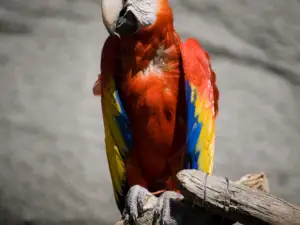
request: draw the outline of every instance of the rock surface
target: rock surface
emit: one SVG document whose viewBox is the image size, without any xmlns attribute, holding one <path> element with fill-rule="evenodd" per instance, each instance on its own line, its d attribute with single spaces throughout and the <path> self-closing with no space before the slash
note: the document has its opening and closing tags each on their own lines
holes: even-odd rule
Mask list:
<svg viewBox="0 0 300 225">
<path fill-rule="evenodd" d="M 110 224 L 119 218 L 113 198 L 103 142 L 103 126 L 99 99 L 92 96 L 92 87 L 99 70 L 100 51 L 107 34 L 101 21 L 99 0 L 53 0 L 49 1 L 27 0 L 0 0 L 0 223 L 11 225 L 27 220 L 42 221 L 35 224 Z M 191 36 L 196 37 L 212 56 L 212 64 L 217 74 L 217 80 L 221 95 L 220 102 L 220 113 L 217 123 L 217 139 L 215 169 L 215 174 L 235 179 L 245 174 L 265 171 L 268 175 L 272 192 L 294 203 L 300 204 L 300 119 L 300 13 L 300 1 L 290 0 L 288 4 L 281 0 L 172 0 L 175 17 L 175 26 L 184 39 Z"/>
</svg>

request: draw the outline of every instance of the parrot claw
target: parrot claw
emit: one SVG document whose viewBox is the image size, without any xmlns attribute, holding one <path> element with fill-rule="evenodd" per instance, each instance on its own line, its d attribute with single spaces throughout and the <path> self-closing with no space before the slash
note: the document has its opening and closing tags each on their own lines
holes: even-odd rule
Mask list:
<svg viewBox="0 0 300 225">
<path fill-rule="evenodd" d="M 131 220 L 131 224 L 137 224 L 137 219 L 141 213 L 141 212 L 143 209 L 145 196 L 152 196 L 152 195 L 147 189 L 143 187 L 138 185 L 135 185 L 131 187 L 127 194 L 126 198 L 125 209 L 123 215 L 123 216 L 127 214 L 129 217 L 130 222 Z"/>
<path fill-rule="evenodd" d="M 159 218 L 159 224 L 162 225 L 171 225 L 176 224 L 176 222 L 171 216 L 171 201 L 175 201 L 183 199 L 183 197 L 181 194 L 171 191 L 166 191 L 160 196 L 156 205 L 154 213 L 154 219 L 156 222 Z"/>
</svg>

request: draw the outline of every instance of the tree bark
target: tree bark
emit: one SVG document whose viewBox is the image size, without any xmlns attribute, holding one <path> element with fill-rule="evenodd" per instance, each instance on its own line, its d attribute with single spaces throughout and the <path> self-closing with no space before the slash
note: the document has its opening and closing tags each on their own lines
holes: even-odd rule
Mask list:
<svg viewBox="0 0 300 225">
<path fill-rule="evenodd" d="M 179 188 L 180 188 L 185 198 L 181 201 L 172 203 L 171 208 L 171 213 L 177 225 L 226 225 L 235 223 L 235 221 L 239 221 L 246 225 L 278 224 L 280 225 L 299 224 L 299 208 L 276 197 L 269 194 L 269 186 L 267 178 L 264 173 L 246 175 L 236 182 L 228 181 L 228 193 L 227 190 L 227 183 L 224 177 L 206 176 L 203 172 L 192 170 L 184 170 L 177 174 Z M 145 200 L 143 206 L 140 210 L 141 214 L 138 220 L 138 224 L 144 225 L 151 224 L 159 224 L 153 220 L 153 215 L 154 207 L 157 201 L 157 197 L 151 196 Z M 130 224 L 128 215 L 124 215 L 123 219 L 115 225 L 125 225 Z M 266 195 L 269 201 L 267 204 L 264 200 Z M 248 199 L 243 197 L 249 193 Z M 279 209 L 282 205 L 286 208 Z M 274 214 L 279 212 L 279 216 Z"/>
<path fill-rule="evenodd" d="M 207 176 L 202 172 L 194 170 L 183 170 L 177 174 L 179 182 L 180 189 L 186 201 L 200 207 L 204 206 L 209 211 L 239 222 L 248 225 L 263 225 L 267 224 L 278 225 L 300 225 L 300 210 L 299 206 L 294 205 L 284 200 L 265 192 L 254 190 L 244 185 L 240 185 L 244 182 L 233 182 L 221 177 L 213 176 Z"/>
</svg>

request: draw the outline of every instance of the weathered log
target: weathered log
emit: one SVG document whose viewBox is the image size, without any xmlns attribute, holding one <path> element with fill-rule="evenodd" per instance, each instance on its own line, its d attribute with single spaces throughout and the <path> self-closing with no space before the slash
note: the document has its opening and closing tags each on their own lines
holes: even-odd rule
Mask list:
<svg viewBox="0 0 300 225">
<path fill-rule="evenodd" d="M 206 174 L 196 170 L 184 170 L 178 173 L 177 177 L 179 181 L 180 189 L 186 201 L 191 203 L 200 207 L 204 205 L 207 210 L 233 220 L 239 221 L 240 223 L 252 225 L 263 225 L 267 224 L 274 225 L 300 225 L 300 207 L 292 204 L 280 198 L 265 192 L 254 190 L 244 185 L 238 184 L 243 182 L 243 181 L 235 183 L 224 178 L 215 176 L 206 176 Z"/>
<path fill-rule="evenodd" d="M 233 222 L 226 219 L 226 216 L 224 217 L 216 214 L 205 209 L 192 204 L 189 200 L 190 195 L 186 195 L 184 200 L 179 202 L 175 202 L 172 205 L 172 215 L 174 218 L 177 225 L 221 225 L 232 224 Z M 263 172 L 258 174 L 251 174 L 244 176 L 238 181 L 236 183 L 240 185 L 245 185 L 253 189 L 261 191 L 268 192 L 269 188 L 267 178 Z M 145 199 L 143 205 L 140 210 L 141 214 L 138 220 L 138 224 L 145 225 L 149 224 L 153 225 L 153 211 L 157 198 L 153 196 L 149 196 L 149 198 Z M 123 225 L 130 224 L 129 220 L 128 215 L 125 215 L 123 219 L 115 225 Z"/>
</svg>

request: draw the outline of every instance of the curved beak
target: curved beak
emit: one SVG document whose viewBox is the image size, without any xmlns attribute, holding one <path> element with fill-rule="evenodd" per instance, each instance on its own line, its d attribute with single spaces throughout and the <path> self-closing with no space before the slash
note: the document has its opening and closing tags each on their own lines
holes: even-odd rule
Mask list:
<svg viewBox="0 0 300 225">
<path fill-rule="evenodd" d="M 127 10 L 127 8 L 123 6 L 123 0 L 102 0 L 101 3 L 101 8 L 103 21 L 106 28 L 110 35 L 117 35 L 119 36 L 123 34 L 130 34 L 136 32 L 138 28 L 138 21 L 134 14 L 129 10 Z"/>
<path fill-rule="evenodd" d="M 123 0 L 101 0 L 101 9 L 103 21 L 105 26 L 107 30 L 110 34 L 114 34 L 117 21 L 121 10 L 122 10 L 123 6 Z"/>
</svg>

